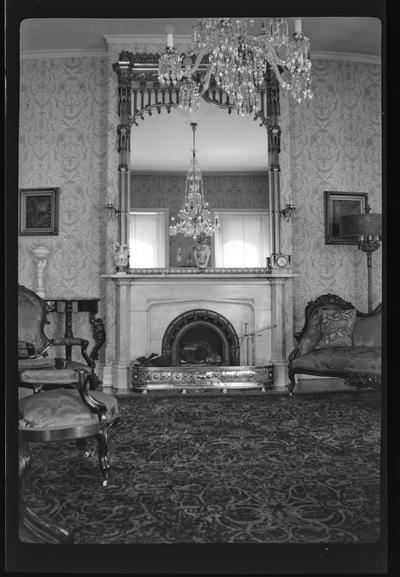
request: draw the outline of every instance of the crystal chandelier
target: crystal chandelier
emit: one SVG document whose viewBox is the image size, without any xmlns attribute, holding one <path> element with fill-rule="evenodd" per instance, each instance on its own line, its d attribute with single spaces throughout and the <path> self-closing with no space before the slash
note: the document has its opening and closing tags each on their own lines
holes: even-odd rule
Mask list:
<svg viewBox="0 0 400 577">
<path fill-rule="evenodd" d="M 195 140 L 195 132 L 197 127 L 197 123 L 191 123 L 193 135 L 193 144 L 191 164 L 186 176 L 185 193 L 183 207 L 179 210 L 177 218 L 171 216 L 171 223 L 169 229 L 170 236 L 174 236 L 181 234 L 186 237 L 192 237 L 196 241 L 200 234 L 202 237 L 211 237 L 218 226 L 218 221 L 212 222 L 208 202 L 205 202 L 203 190 L 203 184 L 202 173 L 198 165 L 196 157 Z"/>
<path fill-rule="evenodd" d="M 271 66 L 280 85 L 298 102 L 312 98 L 310 48 L 309 40 L 302 32 L 301 20 L 296 18 L 294 34 L 289 35 L 287 18 L 263 18 L 259 32 L 254 35 L 255 19 L 201 18 L 192 30 L 192 45 L 189 55 L 179 55 L 174 47 L 172 31 L 167 34 L 167 46 L 159 60 L 158 73 L 161 84 L 180 82 L 180 108 L 195 110 L 198 106 L 200 95 L 208 91 L 212 77 L 217 86 L 226 92 L 240 115 L 245 116 L 258 112 L 259 108 L 257 89 L 262 85 L 268 65 Z M 198 74 L 204 70 L 204 75 Z"/>
</svg>

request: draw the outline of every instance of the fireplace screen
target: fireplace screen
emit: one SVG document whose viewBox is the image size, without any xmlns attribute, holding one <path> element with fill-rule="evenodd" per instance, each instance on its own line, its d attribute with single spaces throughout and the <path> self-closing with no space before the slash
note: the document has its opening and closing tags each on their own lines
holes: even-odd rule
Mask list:
<svg viewBox="0 0 400 577">
<path fill-rule="evenodd" d="M 230 366 L 239 364 L 239 340 L 232 324 L 224 317 L 214 311 L 196 309 L 182 314 L 169 325 L 164 335 L 162 346 L 162 353 L 164 358 L 169 360 L 170 366 L 187 365 L 221 365 Z"/>
</svg>

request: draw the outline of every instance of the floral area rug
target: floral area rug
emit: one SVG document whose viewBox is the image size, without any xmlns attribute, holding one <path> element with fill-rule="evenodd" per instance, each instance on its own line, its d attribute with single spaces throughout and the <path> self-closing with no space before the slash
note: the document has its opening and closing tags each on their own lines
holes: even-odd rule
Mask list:
<svg viewBox="0 0 400 577">
<path fill-rule="evenodd" d="M 108 488 L 103 488 L 95 442 L 93 456 L 86 458 L 80 454 L 75 442 L 33 445 L 34 458 L 22 486 L 23 497 L 34 511 L 54 521 L 63 523 L 73 532 L 76 543 L 374 543 L 380 537 L 380 398 L 378 390 L 353 393 L 311 394 L 291 397 L 278 395 L 160 396 L 123 397 L 118 400 L 122 419 L 110 440 L 111 479 Z"/>
</svg>

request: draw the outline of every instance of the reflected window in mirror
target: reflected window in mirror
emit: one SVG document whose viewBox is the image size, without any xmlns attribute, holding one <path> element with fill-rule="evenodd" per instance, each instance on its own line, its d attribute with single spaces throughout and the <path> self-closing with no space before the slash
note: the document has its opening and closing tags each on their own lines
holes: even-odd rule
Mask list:
<svg viewBox="0 0 400 577">
<path fill-rule="evenodd" d="M 266 262 L 266 257 L 270 256 L 270 251 L 269 216 L 268 211 L 260 210 L 242 210 L 214 210 L 214 216 L 218 217 L 220 225 L 220 229 L 215 235 L 214 243 L 215 251 L 215 266 L 219 268 L 242 267 L 250 268 L 257 267 L 264 267 Z"/>
<path fill-rule="evenodd" d="M 168 235 L 167 231 L 168 217 L 168 209 L 142 210 L 136 210 L 130 212 L 129 234 L 130 266 L 133 268 L 139 268 L 168 267 Z"/>
</svg>

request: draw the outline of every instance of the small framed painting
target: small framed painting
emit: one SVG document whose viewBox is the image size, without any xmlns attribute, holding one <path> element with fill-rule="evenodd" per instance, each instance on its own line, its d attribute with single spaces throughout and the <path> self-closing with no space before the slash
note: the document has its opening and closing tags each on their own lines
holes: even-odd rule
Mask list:
<svg viewBox="0 0 400 577">
<path fill-rule="evenodd" d="M 338 192 L 325 191 L 325 244 L 339 244 L 346 245 L 353 244 L 358 244 L 358 240 L 353 238 L 342 238 L 340 235 L 340 218 L 344 216 L 351 215 L 360 214 L 364 212 L 368 204 L 368 193 L 360 193 Z"/>
<path fill-rule="evenodd" d="M 19 204 L 19 235 L 58 235 L 59 190 L 59 188 L 39 188 L 37 189 L 20 189 Z"/>
</svg>

